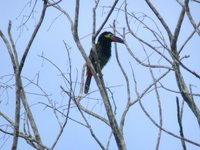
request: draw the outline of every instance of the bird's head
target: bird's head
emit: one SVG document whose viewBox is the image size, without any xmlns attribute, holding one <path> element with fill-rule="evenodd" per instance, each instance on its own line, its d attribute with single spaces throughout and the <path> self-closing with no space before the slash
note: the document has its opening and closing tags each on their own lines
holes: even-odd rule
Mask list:
<svg viewBox="0 0 200 150">
<path fill-rule="evenodd" d="M 100 36 L 99 35 L 98 42 L 112 42 L 125 43 L 123 42 L 125 41 L 120 38 L 114 35 L 113 34 L 113 33 L 107 31 L 103 32 Z"/>
</svg>

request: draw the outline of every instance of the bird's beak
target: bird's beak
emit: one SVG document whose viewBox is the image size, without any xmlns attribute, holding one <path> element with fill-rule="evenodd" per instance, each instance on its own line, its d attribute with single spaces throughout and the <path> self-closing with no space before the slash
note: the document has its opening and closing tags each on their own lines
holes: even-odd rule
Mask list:
<svg viewBox="0 0 200 150">
<path fill-rule="evenodd" d="M 124 43 L 124 39 L 123 41 L 122 39 L 118 37 L 113 35 L 111 39 L 113 42 Z"/>
</svg>

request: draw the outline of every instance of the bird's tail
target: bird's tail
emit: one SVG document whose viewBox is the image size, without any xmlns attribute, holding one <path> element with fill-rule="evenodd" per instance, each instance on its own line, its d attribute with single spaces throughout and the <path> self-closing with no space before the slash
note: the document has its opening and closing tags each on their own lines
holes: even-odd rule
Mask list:
<svg viewBox="0 0 200 150">
<path fill-rule="evenodd" d="M 86 79 L 84 90 L 84 93 L 87 94 L 88 93 L 91 81 L 92 75 L 88 75 Z"/>
</svg>

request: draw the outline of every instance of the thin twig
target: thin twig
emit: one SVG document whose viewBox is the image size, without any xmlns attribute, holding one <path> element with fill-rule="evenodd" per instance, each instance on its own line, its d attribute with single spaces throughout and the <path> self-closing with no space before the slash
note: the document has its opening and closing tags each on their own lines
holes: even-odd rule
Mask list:
<svg viewBox="0 0 200 150">
<path fill-rule="evenodd" d="M 155 83 L 154 85 L 155 89 L 154 87 L 155 91 L 158 104 L 159 114 L 159 125 L 161 128 L 159 130 L 157 139 L 156 150 L 159 150 L 159 147 L 161 139 L 161 135 L 162 131 L 161 129 L 163 125 L 162 113 L 162 109 L 161 105 L 160 96 L 158 90 L 158 88 L 155 76 L 154 75 L 153 71 L 151 67 L 149 67 L 149 69 L 153 82 L 154 83 Z M 147 53 L 143 45 L 142 46 L 144 51 L 147 57 Z M 150 64 L 150 61 L 148 57 L 148 64 Z"/>
<path fill-rule="evenodd" d="M 103 28 L 107 22 L 114 10 L 116 6 L 119 1 L 120 0 L 115 0 L 114 3 L 113 3 L 111 8 L 108 14 L 104 20 L 99 28 L 96 32 L 94 38 L 95 39 Z"/>
<path fill-rule="evenodd" d="M 78 100 L 73 96 L 71 97 L 74 102 L 76 105 L 79 111 L 87 126 L 87 127 L 89 130 L 92 136 L 102 149 L 103 150 L 105 150 L 105 148 L 98 138 L 97 137 L 94 132 L 91 126 L 85 116 L 78 102 L 80 101 Z M 61 87 L 61 88 L 69 97 L 69 92 L 63 89 L 65 88 Z"/>
<path fill-rule="evenodd" d="M 123 67 L 122 66 L 121 62 L 120 62 L 117 48 L 117 44 L 115 42 L 115 54 L 117 62 L 118 65 L 123 75 L 126 82 L 127 96 L 127 101 L 126 108 L 122 115 L 120 123 L 120 129 L 123 134 L 123 129 L 125 121 L 125 118 L 128 111 L 128 109 L 130 105 L 131 99 L 130 88 L 129 79 Z M 116 34 L 115 20 L 114 19 L 113 24 L 114 34 Z"/>
</svg>

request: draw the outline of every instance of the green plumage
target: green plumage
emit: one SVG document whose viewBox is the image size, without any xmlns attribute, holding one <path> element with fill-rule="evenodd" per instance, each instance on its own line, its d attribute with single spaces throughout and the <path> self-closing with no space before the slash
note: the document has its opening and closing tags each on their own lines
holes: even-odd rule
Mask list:
<svg viewBox="0 0 200 150">
<path fill-rule="evenodd" d="M 101 70 L 105 65 L 106 65 L 111 55 L 111 42 L 110 45 L 106 45 L 105 47 L 105 44 L 101 43 L 98 42 L 96 45 L 96 52 L 97 56 L 95 56 L 95 53 L 92 49 L 89 56 L 89 57 L 92 63 L 95 68 L 95 69 L 97 73 L 97 63 L 99 62 Z M 96 60 L 98 59 L 99 61 Z"/>
</svg>

